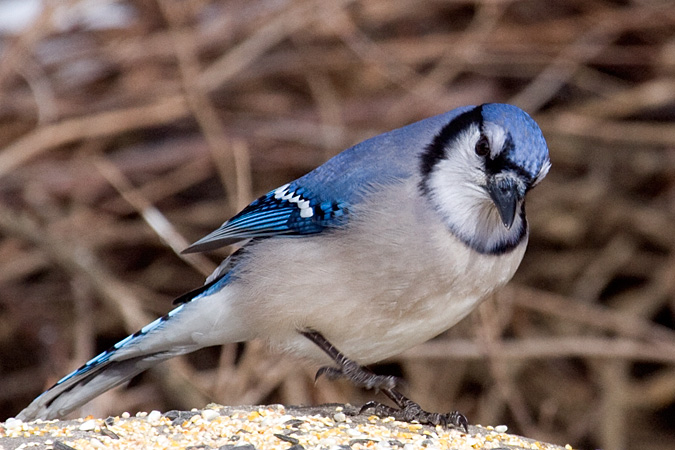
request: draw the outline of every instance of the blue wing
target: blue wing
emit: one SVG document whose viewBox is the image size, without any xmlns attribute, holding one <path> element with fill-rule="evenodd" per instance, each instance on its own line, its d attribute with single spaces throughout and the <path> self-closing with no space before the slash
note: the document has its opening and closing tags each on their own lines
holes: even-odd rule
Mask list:
<svg viewBox="0 0 675 450">
<path fill-rule="evenodd" d="M 216 230 L 185 249 L 183 253 L 207 251 L 245 239 L 281 235 L 300 235 L 317 233 L 328 227 L 334 227 L 345 223 L 348 210 L 345 203 L 337 200 L 327 201 L 320 201 L 307 189 L 294 182 L 280 187 L 257 199 L 239 213 Z"/>
<path fill-rule="evenodd" d="M 449 120 L 472 107 L 467 106 L 377 136 L 362 142 L 340 153 L 321 166 L 302 177 L 259 198 L 215 231 L 189 246 L 183 253 L 207 251 L 245 239 L 283 235 L 304 235 L 318 233 L 328 228 L 338 227 L 346 223 L 350 205 L 356 205 L 361 201 L 364 194 L 370 190 L 394 181 L 411 177 L 418 169 L 420 155 L 427 145 Z"/>
</svg>

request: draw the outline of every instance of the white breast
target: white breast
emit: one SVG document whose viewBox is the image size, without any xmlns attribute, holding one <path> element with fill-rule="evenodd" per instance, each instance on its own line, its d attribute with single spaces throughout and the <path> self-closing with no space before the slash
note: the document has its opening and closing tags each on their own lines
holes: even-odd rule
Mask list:
<svg viewBox="0 0 675 450">
<path fill-rule="evenodd" d="M 390 187 L 369 197 L 367 202 L 352 209 L 349 228 L 329 234 L 297 238 L 269 239 L 255 244 L 248 254 L 257 263 L 244 265 L 246 270 L 237 272 L 235 282 L 221 293 L 213 295 L 238 316 L 237 328 L 245 328 L 258 337 L 267 339 L 274 347 L 327 363 L 325 356 L 314 344 L 298 334 L 297 330 L 312 329 L 321 333 L 348 357 L 362 364 L 379 361 L 425 341 L 448 329 L 464 317 L 487 295 L 510 279 L 521 261 L 526 245 L 525 241 L 512 252 L 501 256 L 482 255 L 472 250 L 452 236 L 429 205 L 420 198 L 414 182 Z M 229 327 L 225 320 L 215 325 L 207 340 L 218 341 L 218 328 Z"/>
</svg>

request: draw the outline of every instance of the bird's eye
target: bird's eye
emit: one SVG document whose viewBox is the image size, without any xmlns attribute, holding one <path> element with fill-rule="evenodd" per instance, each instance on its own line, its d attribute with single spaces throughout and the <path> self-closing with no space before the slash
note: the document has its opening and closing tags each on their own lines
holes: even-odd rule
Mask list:
<svg viewBox="0 0 675 450">
<path fill-rule="evenodd" d="M 475 151 L 477 155 L 482 157 L 488 155 L 490 152 L 490 145 L 488 139 L 483 135 L 481 135 L 481 136 L 477 142 L 475 147 Z"/>
</svg>

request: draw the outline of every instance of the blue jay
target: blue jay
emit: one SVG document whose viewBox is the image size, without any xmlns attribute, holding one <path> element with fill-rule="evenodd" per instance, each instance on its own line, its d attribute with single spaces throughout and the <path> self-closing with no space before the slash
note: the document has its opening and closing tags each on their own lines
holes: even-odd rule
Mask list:
<svg viewBox="0 0 675 450">
<path fill-rule="evenodd" d="M 518 108 L 504 103 L 462 107 L 371 138 L 346 150 L 313 171 L 257 199 L 215 231 L 188 247 L 185 252 L 207 251 L 244 240 L 244 245 L 225 260 L 201 287 L 175 300 L 176 308 L 94 358 L 43 393 L 17 416 L 22 420 L 58 418 L 161 361 L 208 346 L 259 339 L 267 340 L 272 348 L 315 361 L 323 366 L 316 376 L 346 377 L 358 386 L 382 390 L 399 408 L 367 403 L 379 412 L 407 420 L 466 427 L 466 419 L 457 412 L 448 414 L 428 413 L 396 390 L 396 378 L 372 373 L 364 365 L 375 363 L 431 339 L 459 322 L 485 297 L 511 279 L 525 252 L 529 232 L 524 208 L 526 193 L 545 177 L 550 167 L 547 144 L 535 120 Z"/>
</svg>

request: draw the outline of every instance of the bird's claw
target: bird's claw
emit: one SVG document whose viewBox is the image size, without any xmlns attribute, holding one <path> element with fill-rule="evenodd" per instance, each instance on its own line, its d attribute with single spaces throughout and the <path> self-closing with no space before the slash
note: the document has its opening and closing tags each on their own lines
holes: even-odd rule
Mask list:
<svg viewBox="0 0 675 450">
<path fill-rule="evenodd" d="M 408 399 L 406 403 L 401 409 L 394 408 L 375 401 L 370 401 L 364 404 L 359 411 L 359 414 L 372 409 L 374 414 L 381 417 L 392 417 L 397 420 L 407 422 L 417 421 L 422 424 L 433 425 L 440 425 L 444 427 L 453 426 L 461 429 L 468 434 L 468 421 L 465 416 L 457 411 L 444 414 L 438 413 L 431 413 L 424 410 L 416 403 Z"/>
<path fill-rule="evenodd" d="M 398 420 L 410 422 L 415 421 L 423 424 L 440 425 L 446 427 L 450 425 L 461 428 L 468 433 L 468 422 L 465 416 L 456 411 L 447 414 L 431 413 L 425 411 L 416 403 L 406 397 L 395 389 L 400 380 L 394 376 L 378 375 L 345 356 L 319 332 L 310 329 L 300 332 L 320 348 L 335 362 L 336 366 L 325 366 L 320 368 L 315 375 L 315 381 L 323 375 L 331 380 L 346 378 L 358 387 L 381 391 L 385 394 L 397 405 L 399 409 L 394 408 L 372 401 L 365 404 L 360 410 L 359 414 L 369 409 L 373 409 L 376 415 L 383 417 L 391 416 Z"/>
</svg>

